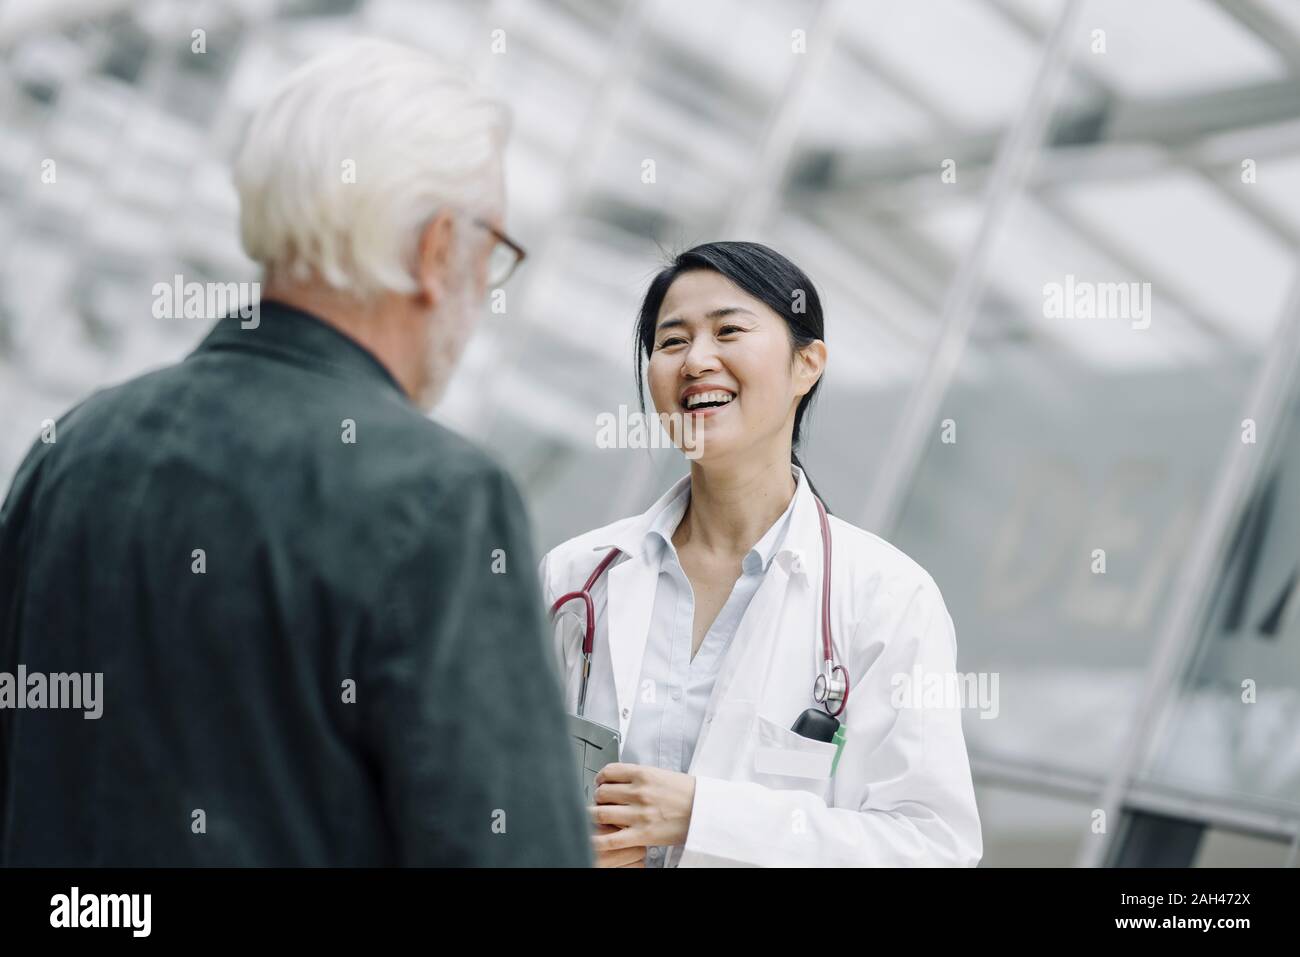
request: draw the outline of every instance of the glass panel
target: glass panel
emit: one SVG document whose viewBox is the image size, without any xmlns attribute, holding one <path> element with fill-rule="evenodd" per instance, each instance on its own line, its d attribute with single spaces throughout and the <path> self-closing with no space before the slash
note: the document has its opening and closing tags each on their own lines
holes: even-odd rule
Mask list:
<svg viewBox="0 0 1300 957">
<path fill-rule="evenodd" d="M 1083 801 L 1045 796 L 1002 787 L 981 786 L 977 785 L 977 803 L 979 808 L 984 842 L 984 853 L 980 867 L 1064 867 L 1073 865 L 1080 840 L 1087 832 L 1092 805 Z"/>
<path fill-rule="evenodd" d="M 1300 155 L 1291 125 L 1295 106 L 1271 108 L 1248 91 L 1288 82 L 1271 46 L 1212 4 L 1188 4 L 1187 36 L 1170 37 L 1166 22 L 1142 5 L 1105 1 L 1086 4 L 1072 45 L 1072 81 L 1081 94 L 1058 103 L 1050 134 L 988 253 L 987 282 L 956 382 L 945 396 L 895 530 L 883 531 L 935 577 L 956 623 L 960 669 L 999 675 L 1000 707 L 996 720 L 966 714 L 967 740 L 973 752 L 1101 776 L 1109 770 L 1127 737 L 1173 582 L 1264 352 L 1277 331 L 1283 296 L 1293 277 L 1297 233 L 1241 166 L 1245 156 L 1272 170 Z M 964 230 L 980 212 L 952 198 L 914 227 L 958 255 Z M 1222 24 L 1228 56 L 1206 73 L 1200 36 Z M 1007 6 L 1026 29 L 1046 29 L 1024 3 Z"/>
<path fill-rule="evenodd" d="M 1205 868 L 1260 867 L 1286 867 L 1290 854 L 1290 845 L 1286 842 L 1244 835 L 1212 827 L 1203 836 L 1193 867 Z"/>
<path fill-rule="evenodd" d="M 1142 775 L 1147 779 L 1193 787 L 1221 801 L 1264 799 L 1300 812 L 1300 626 L 1300 594 L 1296 594 L 1300 563 L 1300 398 L 1295 396 L 1280 435 L 1282 443 L 1275 466 L 1266 472 L 1252 499 L 1222 572 L 1215 576 L 1216 590 L 1207 627 L 1174 701 L 1162 716 Z"/>
<path fill-rule="evenodd" d="M 937 429 L 893 540 L 936 578 L 957 628 L 960 669 L 999 675 L 999 710 L 994 719 L 967 714 L 967 741 L 974 750 L 1097 774 L 1105 772 L 1126 732 L 1171 584 L 1237 411 L 1232 396 L 1244 383 L 1239 365 L 1134 372 L 1091 368 L 1075 358 L 1014 341 L 978 347 L 966 364 L 982 368 L 949 394 L 942 414 L 955 420 L 956 442 L 945 445 Z"/>
</svg>

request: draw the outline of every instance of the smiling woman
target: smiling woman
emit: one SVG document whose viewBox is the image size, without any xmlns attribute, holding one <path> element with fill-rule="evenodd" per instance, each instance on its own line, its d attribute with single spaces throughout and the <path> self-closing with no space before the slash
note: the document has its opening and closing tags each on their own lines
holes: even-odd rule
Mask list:
<svg viewBox="0 0 1300 957">
<path fill-rule="evenodd" d="M 679 255 L 651 282 L 637 320 L 637 385 L 648 389 L 658 414 L 697 431 L 690 473 L 643 513 L 581 535 L 548 552 L 539 572 L 555 619 L 555 651 L 566 685 L 566 702 L 581 718 L 609 730 L 621 752 L 594 775 L 594 848 L 599 866 L 810 865 L 974 865 L 983 849 L 959 710 L 896 705 L 891 682 L 896 674 L 945 675 L 955 672 L 955 631 L 938 589 L 923 569 L 883 540 L 826 513 L 794 452 L 827 361 L 821 302 L 809 278 L 785 257 L 758 243 L 727 242 L 702 245 Z"/>
<path fill-rule="evenodd" d="M 645 377 L 641 368 L 647 360 L 652 397 L 659 411 L 680 410 L 704 417 L 713 415 L 708 408 L 729 403 L 730 398 L 704 400 L 701 396 L 717 391 L 736 398 L 739 383 L 688 383 L 676 401 L 655 395 L 656 371 L 667 390 L 671 371 L 697 334 L 706 332 L 717 341 L 719 349 L 735 356 L 751 355 L 754 332 L 762 341 L 766 360 L 781 352 L 782 324 L 791 366 L 819 359 L 824 365 L 824 321 L 821 303 L 812 281 L 793 262 L 766 246 L 750 242 L 719 242 L 698 246 L 681 254 L 656 276 L 646 293 L 637 320 L 634 364 L 638 395 L 644 412 Z M 789 437 L 792 463 L 802 468 L 797 455 L 804 418 L 820 387 L 820 363 L 811 374 L 812 384 L 798 400 Z M 691 315 L 685 305 L 702 297 L 713 304 L 701 314 Z M 745 399 L 757 419 L 761 396 L 752 393 Z M 809 357 L 804 351 L 817 343 L 818 355 Z M 762 388 L 764 378 L 751 384 Z M 708 435 L 709 444 L 718 436 Z M 704 403 L 706 411 L 696 411 Z"/>
</svg>

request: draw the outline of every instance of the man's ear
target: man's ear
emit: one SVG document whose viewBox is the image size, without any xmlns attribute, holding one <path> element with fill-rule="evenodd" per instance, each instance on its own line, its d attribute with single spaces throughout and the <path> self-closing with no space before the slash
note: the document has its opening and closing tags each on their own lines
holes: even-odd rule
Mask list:
<svg viewBox="0 0 1300 957">
<path fill-rule="evenodd" d="M 455 218 L 450 211 L 444 209 L 426 223 L 418 239 L 416 261 L 416 280 L 419 288 L 417 294 L 422 305 L 432 308 L 437 306 L 442 300 L 445 292 L 444 277 L 450 262 L 454 240 Z"/>
<path fill-rule="evenodd" d="M 795 351 L 795 361 L 796 365 L 795 376 L 796 396 L 804 396 L 816 385 L 824 371 L 827 359 L 827 349 L 823 340 L 818 339 Z"/>
</svg>

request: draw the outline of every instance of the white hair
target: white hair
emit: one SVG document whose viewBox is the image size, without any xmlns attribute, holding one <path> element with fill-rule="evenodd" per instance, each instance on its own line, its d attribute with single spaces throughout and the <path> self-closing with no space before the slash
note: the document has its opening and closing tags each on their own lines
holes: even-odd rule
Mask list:
<svg viewBox="0 0 1300 957">
<path fill-rule="evenodd" d="M 271 275 L 301 280 L 317 275 L 334 288 L 366 298 L 384 290 L 408 293 L 417 289 L 413 273 L 420 230 L 442 208 L 485 214 L 499 203 L 500 157 L 510 122 L 505 107 L 483 94 L 468 76 L 445 67 L 428 54 L 388 41 L 360 40 L 315 58 L 298 68 L 253 116 L 233 169 L 240 205 L 240 231 L 244 251 Z"/>
</svg>

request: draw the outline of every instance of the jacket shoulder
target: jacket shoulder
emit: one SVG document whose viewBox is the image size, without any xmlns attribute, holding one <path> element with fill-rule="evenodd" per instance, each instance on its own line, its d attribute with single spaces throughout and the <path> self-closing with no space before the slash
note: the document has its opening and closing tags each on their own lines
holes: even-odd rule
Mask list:
<svg viewBox="0 0 1300 957">
<path fill-rule="evenodd" d="M 508 470 L 490 453 L 454 431 L 412 410 L 409 415 L 401 411 L 389 414 L 388 422 L 372 422 L 375 433 L 373 445 L 382 448 L 382 453 L 357 458 L 335 491 L 340 511 L 352 511 L 378 523 L 419 533 L 423 526 L 440 521 L 439 512 L 468 510 L 471 502 L 492 502 L 504 499 L 511 512 L 522 508 L 522 499 Z"/>
</svg>

